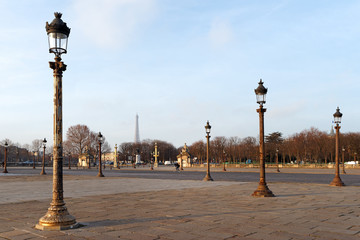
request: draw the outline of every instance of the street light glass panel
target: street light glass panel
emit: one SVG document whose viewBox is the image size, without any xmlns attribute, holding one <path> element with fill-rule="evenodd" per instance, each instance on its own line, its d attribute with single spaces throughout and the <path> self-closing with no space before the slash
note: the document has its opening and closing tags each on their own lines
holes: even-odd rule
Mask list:
<svg viewBox="0 0 360 240">
<path fill-rule="evenodd" d="M 67 53 L 67 50 L 68 36 L 62 33 L 53 32 L 48 34 L 49 48 L 50 53 L 55 53 L 56 55 L 60 55 L 64 53 Z"/>
<path fill-rule="evenodd" d="M 333 115 L 334 119 L 334 123 L 336 124 L 340 124 L 341 122 L 342 117 L 342 113 L 340 111 L 339 107 L 337 107 L 336 111 Z"/>
<path fill-rule="evenodd" d="M 261 105 L 265 104 L 266 102 L 267 87 L 266 89 L 263 85 L 263 83 L 261 79 L 260 80 L 258 87 L 254 90 L 256 95 L 257 103 Z"/>
<path fill-rule="evenodd" d="M 102 136 L 101 132 L 99 132 L 98 137 L 98 142 L 101 143 L 103 142 L 103 134 Z"/>
<path fill-rule="evenodd" d="M 61 16 L 63 15 L 60 13 L 55 11 L 54 16 L 55 14 L 55 19 L 49 24 L 47 21 L 46 26 L 46 31 L 48 35 L 49 51 L 50 53 L 54 53 L 57 57 L 64 53 L 67 53 L 67 49 L 68 37 L 70 33 L 70 28 L 68 28 L 66 23 L 62 21 Z"/>
<path fill-rule="evenodd" d="M 207 121 L 207 125 L 205 126 L 206 132 L 206 133 L 210 133 L 211 127 L 209 123 L 209 121 Z"/>
</svg>

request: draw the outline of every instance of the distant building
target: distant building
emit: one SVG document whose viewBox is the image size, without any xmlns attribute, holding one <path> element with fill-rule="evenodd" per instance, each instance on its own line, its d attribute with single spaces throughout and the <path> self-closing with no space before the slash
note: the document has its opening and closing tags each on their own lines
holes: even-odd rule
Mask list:
<svg viewBox="0 0 360 240">
<path fill-rule="evenodd" d="M 91 166 L 95 166 L 95 161 L 93 156 L 89 154 L 87 150 L 85 150 L 85 153 L 80 154 L 78 160 L 78 167 L 89 167 L 89 165 Z"/>
<path fill-rule="evenodd" d="M 181 151 L 179 155 L 177 155 L 177 160 L 180 166 L 181 166 L 181 162 L 183 167 L 191 167 L 192 163 L 191 160 L 191 156 L 189 152 L 189 148 L 187 146 L 185 142 L 184 146 Z"/>
</svg>

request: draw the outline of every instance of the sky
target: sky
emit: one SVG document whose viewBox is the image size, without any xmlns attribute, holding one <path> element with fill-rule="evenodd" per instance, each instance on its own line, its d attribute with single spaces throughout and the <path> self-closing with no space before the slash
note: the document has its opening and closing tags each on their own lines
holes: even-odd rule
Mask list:
<svg viewBox="0 0 360 240">
<path fill-rule="evenodd" d="M 206 139 L 205 127 L 206 121 L 210 121 L 212 138 L 218 136 L 243 138 L 249 136 L 257 137 L 259 133 L 259 118 L 254 90 L 261 78 L 268 89 L 265 118 L 265 135 L 279 130 L 286 137 L 312 127 L 329 132 L 332 126 L 333 116 L 338 106 L 343 114 L 341 132 L 359 132 L 358 124 L 360 117 L 358 106 L 360 83 L 360 13 L 360 2 L 353 0 L 342 1 L 330 0 L 193 0 L 65 0 L 59 1 L 37 0 L 0 0 L 0 127 L 0 140 L 6 138 L 21 144 L 30 144 L 35 139 L 47 138 L 50 146 L 53 138 L 53 76 L 48 62 L 53 61 L 54 55 L 49 53 L 45 23 L 54 20 L 54 11 L 63 13 L 62 19 L 71 29 L 68 44 L 68 53 L 61 56 L 68 68 L 63 74 L 63 133 L 65 141 L 68 127 L 78 124 L 85 124 L 94 132 L 101 131 L 111 146 L 125 142 L 133 142 L 135 135 L 135 115 L 139 115 L 140 139 L 158 139 L 172 143 L 176 147 Z"/>
</svg>

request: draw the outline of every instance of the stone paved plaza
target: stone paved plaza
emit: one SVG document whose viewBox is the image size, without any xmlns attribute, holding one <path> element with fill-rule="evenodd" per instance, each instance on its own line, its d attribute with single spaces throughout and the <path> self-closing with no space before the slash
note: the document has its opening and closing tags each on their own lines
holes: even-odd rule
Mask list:
<svg viewBox="0 0 360 240">
<path fill-rule="evenodd" d="M 51 200 L 52 176 L 25 176 L 11 175 L 0 176 L 0 205 L 1 209 L 0 222 L 0 239 L 137 239 L 142 240 L 155 239 L 174 240 L 201 239 L 205 240 L 220 239 L 326 239 L 360 239 L 360 186 L 332 187 L 324 184 L 278 183 L 268 182 L 269 187 L 275 194 L 276 198 L 254 198 L 250 195 L 257 187 L 257 182 L 236 182 L 220 181 L 208 182 L 188 180 L 165 180 L 111 177 L 101 178 L 90 176 L 64 176 L 64 189 L 65 201 L 69 211 L 83 226 L 77 229 L 62 231 L 42 231 L 34 229 L 35 224 L 46 212 Z"/>
</svg>

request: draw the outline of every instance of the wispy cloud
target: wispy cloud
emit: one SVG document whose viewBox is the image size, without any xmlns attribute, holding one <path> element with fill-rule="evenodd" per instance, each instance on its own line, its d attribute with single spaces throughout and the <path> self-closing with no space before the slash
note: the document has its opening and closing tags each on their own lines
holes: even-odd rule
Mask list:
<svg viewBox="0 0 360 240">
<path fill-rule="evenodd" d="M 75 23 L 92 42 L 100 47 L 111 48 L 121 48 L 127 45 L 139 31 L 144 23 L 149 22 L 153 17 L 156 11 L 156 0 L 87 0 L 76 0 L 73 6 L 77 18 Z"/>
<path fill-rule="evenodd" d="M 222 47 L 227 44 L 233 40 L 233 30 L 230 23 L 228 21 L 221 19 L 216 18 L 213 21 L 208 35 L 212 46 L 216 48 L 221 47 Z"/>
</svg>

